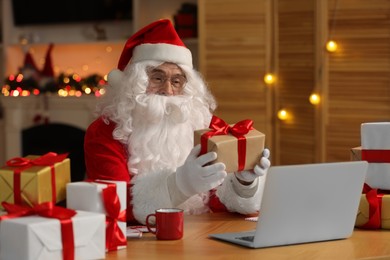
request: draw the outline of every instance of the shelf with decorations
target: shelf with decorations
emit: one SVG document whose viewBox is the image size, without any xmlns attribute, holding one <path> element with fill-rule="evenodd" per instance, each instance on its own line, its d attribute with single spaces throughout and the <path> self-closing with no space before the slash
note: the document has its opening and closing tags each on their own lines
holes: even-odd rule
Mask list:
<svg viewBox="0 0 390 260">
<path fill-rule="evenodd" d="M 10 93 L 10 91 L 18 89 L 29 90 L 29 92 L 25 91 L 25 95 L 45 93 L 46 92 L 55 92 L 62 96 L 78 96 L 81 94 L 94 94 L 99 97 L 101 90 L 106 82 L 107 73 L 112 69 L 116 67 L 118 58 L 122 49 L 122 43 L 96 43 L 92 45 L 87 43 L 80 43 L 76 44 L 38 44 L 30 45 L 26 52 L 21 46 L 8 46 L 6 55 L 14 58 L 7 61 L 6 68 L 7 72 L 4 78 L 1 95 L 7 95 L 18 96 L 20 91 Z M 47 53 L 49 48 L 53 48 L 53 52 Z"/>
<path fill-rule="evenodd" d="M 97 94 L 96 90 L 100 89 L 106 75 L 111 69 L 116 67 L 116 63 L 125 41 L 132 33 L 133 25 L 131 19 L 114 20 L 112 16 L 101 22 L 92 22 L 91 13 L 78 14 L 79 10 L 96 11 L 96 6 L 87 6 L 85 1 L 76 6 L 65 15 L 63 11 L 72 7 L 54 9 L 53 4 L 49 4 L 53 10 L 45 17 L 40 14 L 39 3 L 33 3 L 23 0 L 3 0 L 1 4 L 1 25 L 2 48 L 0 60 L 2 87 L 1 95 L 36 95 L 47 92 L 55 92 L 63 96 L 70 95 L 91 94 L 87 91 Z M 50 54 L 51 74 L 50 84 L 42 85 L 43 80 L 48 78 L 44 75 L 47 63 L 46 52 L 50 45 L 53 50 Z M 132 15 L 132 0 L 128 0 L 126 4 L 126 12 Z M 70 22 L 64 21 L 68 16 L 77 20 Z M 93 88 L 86 88 L 86 84 L 90 85 L 94 83 Z M 97 1 L 96 4 L 103 4 L 104 1 Z M 35 15 L 31 15 L 32 10 L 36 10 Z M 117 10 L 119 2 L 114 1 L 116 5 Z"/>
<path fill-rule="evenodd" d="M 163 2 L 152 0 L 128 0 L 131 4 L 132 20 L 112 21 L 101 23 L 62 23 L 38 25 L 15 25 L 15 18 L 12 9 L 14 2 L 21 2 L 25 0 L 4 0 L 1 5 L 3 17 L 2 22 L 2 34 L 4 41 L 4 46 L 1 59 L 2 63 L 2 73 L 5 85 L 2 89 L 9 96 L 9 90 L 15 90 L 17 83 L 22 89 L 25 85 L 15 81 L 23 77 L 24 64 L 25 56 L 29 54 L 35 60 L 38 71 L 45 66 L 45 54 L 48 47 L 53 44 L 52 60 L 53 70 L 58 83 L 62 84 L 61 80 L 75 77 L 79 82 L 88 80 L 96 76 L 104 78 L 109 71 L 116 67 L 118 61 L 125 42 L 132 33 L 148 23 L 161 18 L 168 18 L 173 21 L 187 46 L 193 53 L 194 66 L 198 68 L 197 17 L 197 1 L 169 0 Z M 23 84 L 29 82 L 25 76 Z M 63 89 L 59 84 L 57 89 Z M 13 92 L 16 96 L 19 92 Z"/>
<path fill-rule="evenodd" d="M 101 65 L 102 60 L 113 54 L 113 47 L 109 44 L 94 45 L 94 47 L 80 43 L 76 46 L 48 44 L 50 45 L 33 45 L 25 52 L 18 46 L 8 49 L 8 55 L 15 57 L 17 61 L 22 60 L 22 64 L 7 62 L 7 69 L 16 72 L 7 74 L 4 79 L 4 83 L 1 89 L 1 94 L 5 96 L 22 96 L 37 95 L 48 92 L 52 93 L 56 93 L 60 96 L 71 96 L 92 95 L 99 96 L 103 93 L 106 82 L 106 73 L 111 69 L 117 65 L 114 63 Z M 54 49 L 60 49 L 55 60 L 52 56 Z M 71 47 L 71 51 L 63 50 Z M 116 52 L 120 52 L 119 45 Z M 83 53 L 82 59 L 78 58 Z M 63 57 L 58 57 L 62 53 Z M 104 66 L 106 70 L 101 70 Z M 89 56 L 88 51 L 92 53 Z M 72 66 L 66 65 L 71 63 Z"/>
</svg>

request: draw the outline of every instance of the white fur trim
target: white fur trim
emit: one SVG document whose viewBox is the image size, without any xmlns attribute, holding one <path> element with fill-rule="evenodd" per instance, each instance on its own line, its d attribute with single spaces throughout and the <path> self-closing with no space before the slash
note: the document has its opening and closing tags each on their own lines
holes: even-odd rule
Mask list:
<svg viewBox="0 0 390 260">
<path fill-rule="evenodd" d="M 168 171 L 162 171 L 160 172 L 153 172 L 140 174 L 133 176 L 132 182 L 133 186 L 131 191 L 133 196 L 132 205 L 133 203 L 133 212 L 134 216 L 138 222 L 145 224 L 145 221 L 148 214 L 154 213 L 156 209 L 165 208 L 176 207 L 172 204 L 168 188 L 168 176 L 172 173 Z M 176 206 L 183 209 L 186 214 L 190 215 L 195 214 L 195 215 L 209 212 L 208 202 L 209 198 L 209 193 L 203 193 L 201 194 L 197 194 L 191 197 L 180 205 Z M 154 219 L 150 220 L 154 222 Z"/>
<path fill-rule="evenodd" d="M 261 201 L 263 193 L 264 186 L 265 180 L 265 176 L 258 177 L 257 189 L 256 194 L 252 197 L 248 198 L 244 198 L 237 195 L 234 190 L 233 185 L 233 178 L 235 178 L 234 174 L 228 174 L 224 181 L 222 185 L 218 187 L 216 194 L 220 200 L 226 207 L 229 211 L 244 214 L 252 214 L 258 212 L 260 209 Z"/>
<path fill-rule="evenodd" d="M 117 86 L 122 79 L 124 73 L 118 69 L 114 69 L 110 71 L 107 77 L 107 81 L 109 85 L 113 86 Z"/>
<path fill-rule="evenodd" d="M 161 43 L 155 44 L 151 44 L 143 44 L 139 45 L 134 48 L 132 57 L 130 62 L 135 62 L 147 60 L 157 60 L 187 65 L 191 68 L 193 67 L 192 60 L 192 55 L 190 50 L 185 47 L 176 45 Z"/>
<path fill-rule="evenodd" d="M 156 209 L 160 208 L 169 207 L 173 207 L 170 197 L 167 184 L 167 179 L 170 173 L 171 172 L 152 172 L 145 174 L 139 174 L 132 177 L 132 183 L 134 184 L 132 188 L 133 202 L 132 200 L 133 208 L 133 212 L 134 216 L 138 222 L 145 224 L 145 221 L 148 214 L 154 213 Z"/>
</svg>

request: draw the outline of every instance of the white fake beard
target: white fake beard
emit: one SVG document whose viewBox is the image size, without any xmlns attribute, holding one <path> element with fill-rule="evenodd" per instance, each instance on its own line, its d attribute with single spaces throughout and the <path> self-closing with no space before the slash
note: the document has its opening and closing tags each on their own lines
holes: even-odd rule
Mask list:
<svg viewBox="0 0 390 260">
<path fill-rule="evenodd" d="M 180 96 L 163 96 L 151 94 L 150 95 L 142 94 L 137 97 L 137 104 L 133 112 L 133 129 L 128 144 L 130 156 L 128 163 L 128 167 L 133 174 L 145 173 L 152 172 L 163 169 L 169 169 L 173 171 L 179 166 L 183 164 L 193 146 L 193 131 L 199 128 L 203 128 L 204 116 L 200 111 L 202 110 L 195 107 L 191 98 Z"/>
</svg>

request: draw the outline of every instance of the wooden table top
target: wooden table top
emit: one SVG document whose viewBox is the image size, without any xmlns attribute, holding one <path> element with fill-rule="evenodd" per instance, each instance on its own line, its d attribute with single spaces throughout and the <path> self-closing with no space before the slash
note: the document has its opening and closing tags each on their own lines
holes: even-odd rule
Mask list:
<svg viewBox="0 0 390 260">
<path fill-rule="evenodd" d="M 344 259 L 390 259 L 390 230 L 362 230 L 356 229 L 350 238 L 341 240 L 321 242 L 257 249 L 251 249 L 215 240 L 208 238 L 208 234 L 215 233 L 251 230 L 255 229 L 256 222 L 246 221 L 243 216 L 237 214 L 221 213 L 185 216 L 184 223 L 184 235 L 181 240 L 167 241 L 158 241 L 153 234 L 148 233 L 144 233 L 141 238 L 128 238 L 127 248 L 120 250 L 106 253 L 106 259 L 110 260 L 117 259 L 211 259 L 311 259 Z"/>
</svg>

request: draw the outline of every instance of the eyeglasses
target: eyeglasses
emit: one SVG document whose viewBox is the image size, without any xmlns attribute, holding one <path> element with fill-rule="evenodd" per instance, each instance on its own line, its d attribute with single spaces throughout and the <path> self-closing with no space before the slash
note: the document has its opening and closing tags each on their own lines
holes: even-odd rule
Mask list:
<svg viewBox="0 0 390 260">
<path fill-rule="evenodd" d="M 183 75 L 175 75 L 171 77 L 167 77 L 164 73 L 157 71 L 159 72 L 151 72 L 149 75 L 149 81 L 151 85 L 151 87 L 155 88 L 159 88 L 163 86 L 168 79 L 172 87 L 175 91 L 179 91 L 183 89 L 185 84 L 187 83 L 187 78 Z"/>
</svg>

